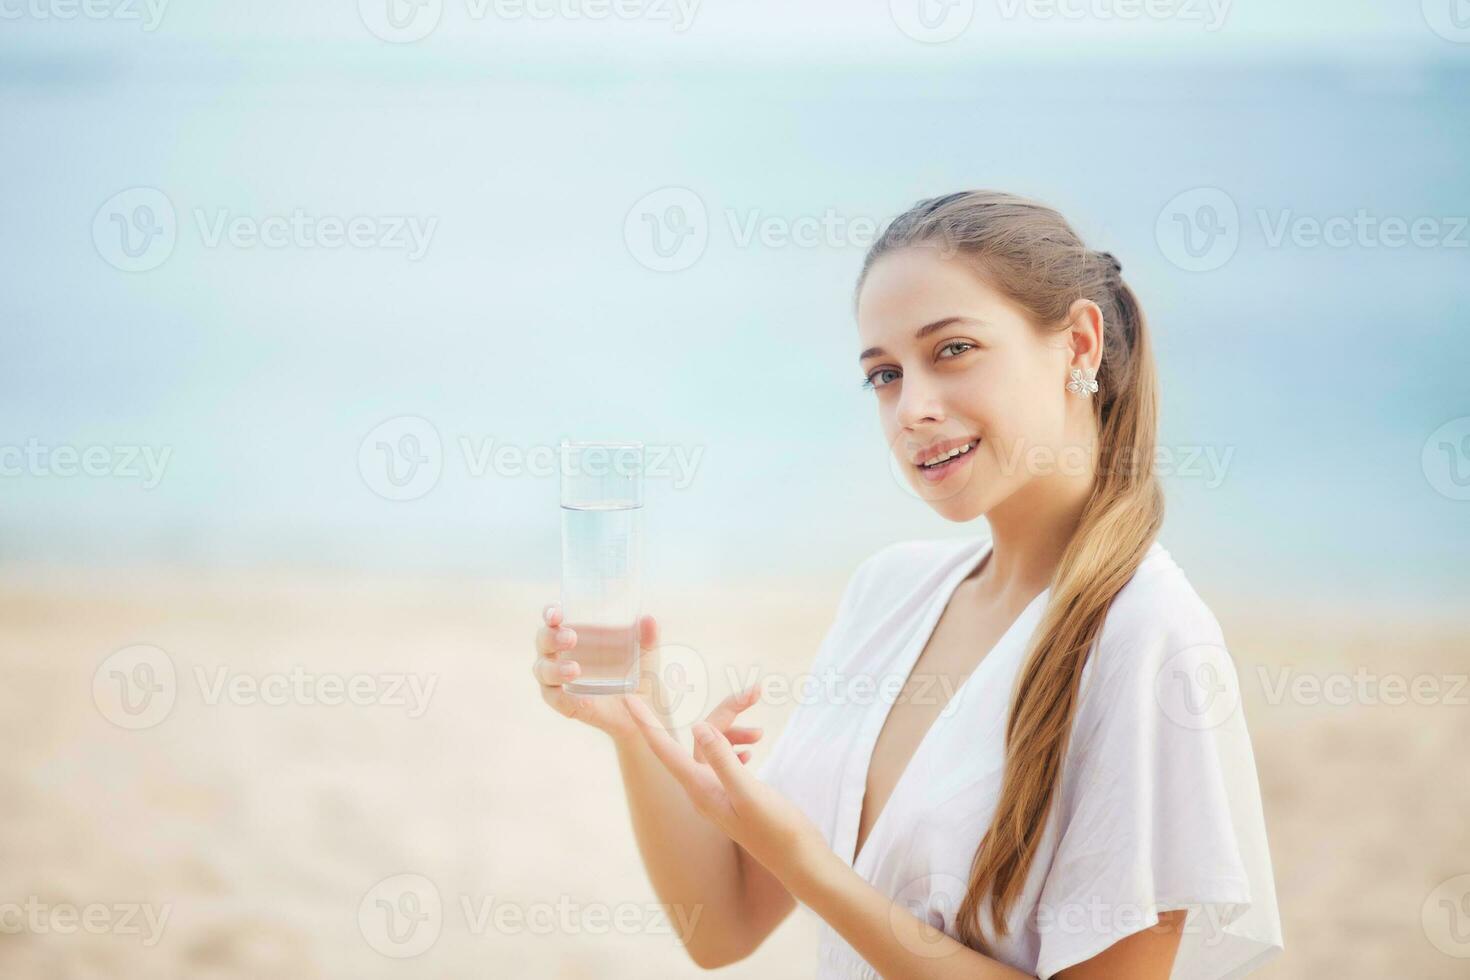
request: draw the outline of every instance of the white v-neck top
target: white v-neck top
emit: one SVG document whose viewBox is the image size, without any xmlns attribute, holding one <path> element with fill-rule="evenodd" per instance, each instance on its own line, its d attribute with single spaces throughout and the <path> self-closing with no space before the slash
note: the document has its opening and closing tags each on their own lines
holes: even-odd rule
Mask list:
<svg viewBox="0 0 1470 980">
<path fill-rule="evenodd" d="M 1156 923 L 1160 910 L 1190 909 L 1171 977 L 1201 980 L 1243 976 L 1282 950 L 1282 938 L 1254 759 L 1239 696 L 1239 684 L 1219 624 L 1162 545 L 1156 542 L 1110 607 L 1082 675 L 1079 702 L 1058 788 L 1027 882 L 1008 919 L 1009 935 L 995 943 L 986 902 L 980 922 L 994 957 L 1043 980 Z M 835 852 L 870 884 L 953 938 L 973 856 L 994 814 L 1003 774 L 1005 724 L 1014 682 L 1045 609 L 1049 589 L 1035 598 L 957 689 L 934 685 L 931 698 L 954 692 L 919 744 L 855 858 L 854 849 L 870 757 L 888 712 L 957 586 L 990 552 L 988 538 L 899 542 L 874 553 L 853 573 L 814 661 L 807 691 L 756 775 L 794 801 L 822 832 Z M 816 975 L 820 978 L 877 978 L 878 974 L 824 921 Z"/>
</svg>

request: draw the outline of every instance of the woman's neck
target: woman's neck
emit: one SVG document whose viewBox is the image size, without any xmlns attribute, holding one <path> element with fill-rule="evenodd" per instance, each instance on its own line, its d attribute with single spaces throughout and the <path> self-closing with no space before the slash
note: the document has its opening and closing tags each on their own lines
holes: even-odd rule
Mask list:
<svg viewBox="0 0 1470 980">
<path fill-rule="evenodd" d="M 1092 492 L 1094 481 L 1093 474 L 1062 475 L 1054 474 L 1049 479 L 1036 479 L 986 514 L 992 533 L 992 552 L 976 575 L 977 593 L 993 598 L 1027 601 L 1049 586 L 1059 563 L 1080 522 L 1082 512 Z"/>
</svg>

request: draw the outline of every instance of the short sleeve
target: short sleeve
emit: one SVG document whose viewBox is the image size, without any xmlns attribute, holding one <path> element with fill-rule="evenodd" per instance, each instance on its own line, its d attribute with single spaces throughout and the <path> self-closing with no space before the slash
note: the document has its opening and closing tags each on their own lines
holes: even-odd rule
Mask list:
<svg viewBox="0 0 1470 980">
<path fill-rule="evenodd" d="M 1171 977 L 1204 980 L 1242 976 L 1282 950 L 1282 939 L 1258 782 L 1234 663 L 1217 632 L 1193 643 L 1180 643 L 1176 633 L 1161 631 L 1157 637 L 1133 637 L 1097 647 L 1085 670 L 1055 809 L 1056 850 L 1040 894 L 1034 924 L 1039 936 L 1038 977 L 1045 978 L 1094 956 L 1129 935 L 1155 925 L 1162 910 L 1189 910 Z"/>
<path fill-rule="evenodd" d="M 880 550 L 861 562 L 851 575 L 839 600 L 836 612 L 814 657 L 810 670 L 813 675 L 819 674 L 833 658 L 841 652 L 841 638 L 846 635 L 855 611 L 861 606 L 872 570 L 890 546 Z M 768 757 L 756 770 L 756 778 L 773 785 L 784 761 L 801 739 L 801 734 L 812 708 L 812 702 L 801 702 L 796 708 L 774 743 Z"/>
</svg>

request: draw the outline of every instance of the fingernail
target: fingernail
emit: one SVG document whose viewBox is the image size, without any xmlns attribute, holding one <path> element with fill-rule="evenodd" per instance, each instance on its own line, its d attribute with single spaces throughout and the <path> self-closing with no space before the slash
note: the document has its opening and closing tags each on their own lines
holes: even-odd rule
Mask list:
<svg viewBox="0 0 1470 980">
<path fill-rule="evenodd" d="M 547 605 L 543 610 L 543 619 L 549 619 L 552 611 L 553 607 L 552 605 Z"/>
<path fill-rule="evenodd" d="M 578 665 L 574 662 L 568 662 L 560 665 L 559 670 L 560 675 L 568 678 L 574 676 L 578 671 Z"/>
<path fill-rule="evenodd" d="M 571 628 L 561 627 L 557 633 L 557 643 L 571 644 L 577 636 Z"/>
</svg>

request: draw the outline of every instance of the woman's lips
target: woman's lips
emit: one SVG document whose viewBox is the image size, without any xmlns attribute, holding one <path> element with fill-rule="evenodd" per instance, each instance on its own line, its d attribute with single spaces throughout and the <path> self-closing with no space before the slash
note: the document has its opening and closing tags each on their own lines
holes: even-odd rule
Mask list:
<svg viewBox="0 0 1470 980">
<path fill-rule="evenodd" d="M 928 484 L 936 484 L 941 482 L 963 465 L 968 465 L 969 460 L 979 448 L 981 440 L 975 440 L 974 446 L 968 451 L 955 456 L 936 466 L 927 467 L 917 464 L 915 466 L 924 482 Z"/>
</svg>

